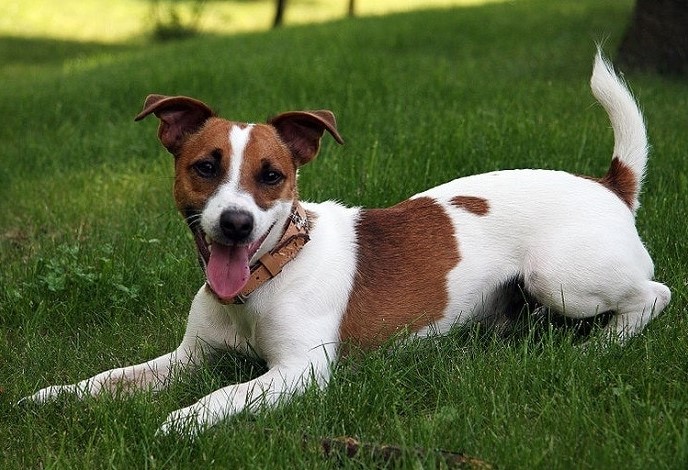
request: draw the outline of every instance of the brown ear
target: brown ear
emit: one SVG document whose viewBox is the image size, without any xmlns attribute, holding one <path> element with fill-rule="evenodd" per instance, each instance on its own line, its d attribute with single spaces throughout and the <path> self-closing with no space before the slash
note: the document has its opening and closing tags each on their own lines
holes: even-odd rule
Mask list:
<svg viewBox="0 0 688 470">
<path fill-rule="evenodd" d="M 330 110 L 318 110 L 316 111 L 294 111 L 283 113 L 269 119 L 268 124 L 272 125 L 292 152 L 299 165 L 307 163 L 317 155 L 321 138 L 325 131 L 328 131 L 339 144 L 343 144 L 343 141 L 337 130 L 335 116 Z"/>
<path fill-rule="evenodd" d="M 208 118 L 214 116 L 214 112 L 204 103 L 196 99 L 180 96 L 174 97 L 152 94 L 146 98 L 143 109 L 135 118 L 135 122 L 141 120 L 152 113 L 161 120 L 158 130 L 158 136 L 162 144 L 173 155 L 177 155 L 186 136 L 198 130 Z"/>
</svg>

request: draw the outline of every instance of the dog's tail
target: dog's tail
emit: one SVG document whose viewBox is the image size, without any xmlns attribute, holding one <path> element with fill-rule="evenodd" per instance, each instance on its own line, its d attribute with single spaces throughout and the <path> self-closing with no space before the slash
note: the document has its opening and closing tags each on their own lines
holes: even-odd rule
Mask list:
<svg viewBox="0 0 688 470">
<path fill-rule="evenodd" d="M 592 93 L 608 114 L 613 130 L 615 143 L 612 163 L 607 173 L 601 181 L 606 186 L 618 195 L 622 201 L 626 203 L 634 214 L 639 206 L 639 195 L 647 161 L 648 151 L 648 145 L 644 120 L 639 108 L 623 80 L 616 75 L 611 64 L 604 58 L 599 47 L 595 58 L 591 82 Z"/>
</svg>

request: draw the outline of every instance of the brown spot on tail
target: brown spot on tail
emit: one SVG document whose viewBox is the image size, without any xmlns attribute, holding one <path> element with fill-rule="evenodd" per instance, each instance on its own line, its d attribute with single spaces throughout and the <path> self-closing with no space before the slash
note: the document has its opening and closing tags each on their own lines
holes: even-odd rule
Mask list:
<svg viewBox="0 0 688 470">
<path fill-rule="evenodd" d="M 634 173 L 628 166 L 621 161 L 619 157 L 614 157 L 611 163 L 609 170 L 605 176 L 597 181 L 609 189 L 617 195 L 630 209 L 634 209 L 638 188 L 638 182 Z"/>
<path fill-rule="evenodd" d="M 340 338 L 343 342 L 366 349 L 378 346 L 396 333 L 407 327 L 412 331 L 416 331 L 442 318 L 448 302 L 447 274 L 460 260 L 452 223 L 442 207 L 431 198 L 422 197 L 405 201 L 391 208 L 366 210 L 362 211 L 356 227 L 358 244 L 357 271 L 348 305 L 340 327 Z"/>
</svg>

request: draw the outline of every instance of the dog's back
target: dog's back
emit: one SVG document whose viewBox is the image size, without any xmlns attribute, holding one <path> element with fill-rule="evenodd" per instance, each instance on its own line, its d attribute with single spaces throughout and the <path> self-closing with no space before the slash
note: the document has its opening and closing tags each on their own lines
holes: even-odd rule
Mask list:
<svg viewBox="0 0 688 470">
<path fill-rule="evenodd" d="M 503 300 L 510 298 L 504 291 L 517 285 L 540 304 L 569 317 L 584 318 L 608 311 L 617 312 L 608 328 L 613 338 L 623 340 L 637 332 L 668 304 L 671 296 L 668 287 L 653 281 L 654 265 L 636 230 L 634 215 L 639 205 L 638 198 L 647 160 L 647 139 L 642 114 L 627 88 L 598 50 L 591 80 L 593 94 L 606 110 L 614 131 L 614 151 L 609 169 L 602 178 L 579 176 L 561 171 L 528 169 L 500 171 L 461 178 L 418 194 L 413 198 L 429 198 L 442 206 L 452 221 L 460 260 L 447 275 L 449 301 L 442 319 L 430 327 L 435 331 L 444 331 L 453 324 L 498 315 Z"/>
</svg>

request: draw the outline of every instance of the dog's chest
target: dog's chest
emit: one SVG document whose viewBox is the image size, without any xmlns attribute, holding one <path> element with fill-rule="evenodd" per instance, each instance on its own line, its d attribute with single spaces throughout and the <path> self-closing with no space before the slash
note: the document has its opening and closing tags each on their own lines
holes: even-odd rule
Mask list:
<svg viewBox="0 0 688 470">
<path fill-rule="evenodd" d="M 258 314 L 255 312 L 242 305 L 243 306 L 232 306 L 228 313 L 233 327 L 233 332 L 238 338 L 227 338 L 230 342 L 235 341 L 239 338 L 245 339 L 252 349 L 259 349 L 260 345 L 256 341 L 257 337 L 258 323 Z M 256 352 L 260 355 L 259 351 Z"/>
</svg>

